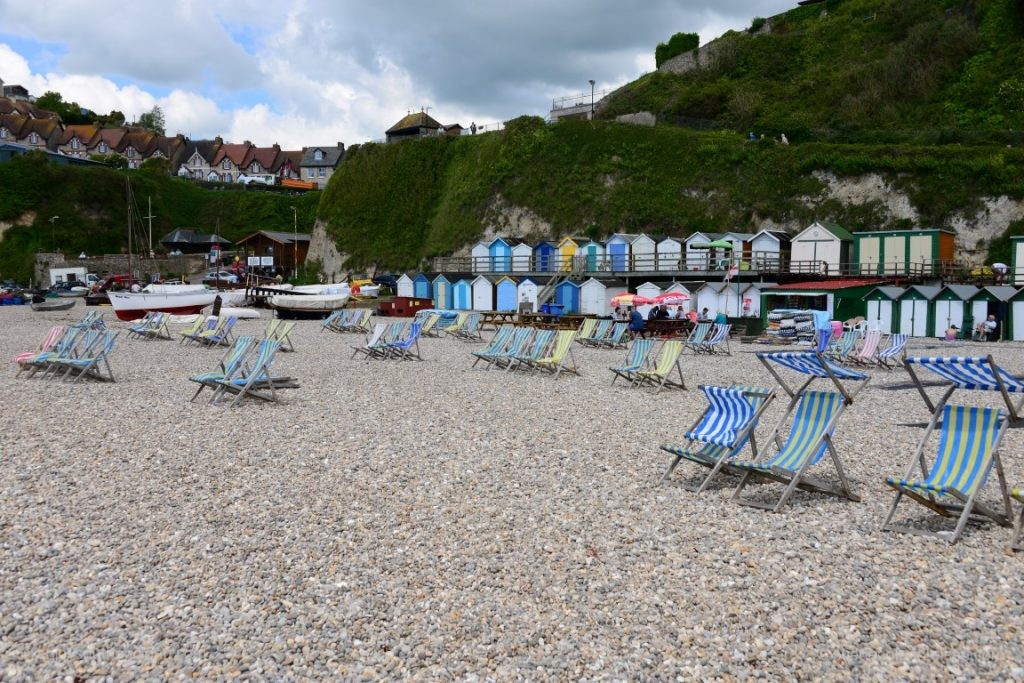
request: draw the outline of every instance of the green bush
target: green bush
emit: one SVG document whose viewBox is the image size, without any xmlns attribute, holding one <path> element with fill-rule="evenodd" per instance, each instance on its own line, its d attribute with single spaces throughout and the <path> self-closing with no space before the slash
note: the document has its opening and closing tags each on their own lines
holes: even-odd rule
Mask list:
<svg viewBox="0 0 1024 683">
<path fill-rule="evenodd" d="M 676 33 L 669 39 L 668 43 L 659 43 L 655 49 L 656 66 L 659 67 L 665 62 L 674 57 L 693 50 L 699 47 L 699 36 L 695 33 Z"/>
</svg>

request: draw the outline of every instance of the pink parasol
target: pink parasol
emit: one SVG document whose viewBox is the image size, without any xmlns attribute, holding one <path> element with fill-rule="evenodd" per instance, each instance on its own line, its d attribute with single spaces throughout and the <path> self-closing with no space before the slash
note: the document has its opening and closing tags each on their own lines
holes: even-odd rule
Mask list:
<svg viewBox="0 0 1024 683">
<path fill-rule="evenodd" d="M 625 293 L 612 298 L 610 303 L 614 306 L 639 306 L 653 303 L 653 300 L 642 296 L 630 293 Z"/>
<path fill-rule="evenodd" d="M 674 291 L 672 292 L 665 292 L 654 297 L 651 301 L 656 304 L 673 305 L 680 305 L 689 300 L 690 298 L 686 293 Z"/>
</svg>

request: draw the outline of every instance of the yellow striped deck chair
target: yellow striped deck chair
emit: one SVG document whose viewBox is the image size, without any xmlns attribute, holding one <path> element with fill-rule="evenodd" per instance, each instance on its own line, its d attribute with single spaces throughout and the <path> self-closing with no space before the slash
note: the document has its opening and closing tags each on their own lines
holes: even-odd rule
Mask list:
<svg viewBox="0 0 1024 683">
<path fill-rule="evenodd" d="M 562 330 L 557 333 L 553 350 L 549 356 L 536 360 L 533 364 L 534 368 L 552 373 L 554 377 L 558 377 L 561 372 L 567 372 L 578 376 L 580 374 L 575 362 L 572 352 L 572 347 L 577 335 L 577 330 Z"/>
<path fill-rule="evenodd" d="M 588 339 L 592 336 L 597 325 L 598 321 L 596 318 L 585 318 L 578 329 L 578 335 L 577 340 L 581 343 L 586 343 L 582 340 Z"/>
<path fill-rule="evenodd" d="M 663 343 L 658 357 L 652 369 L 638 371 L 636 375 L 638 387 L 649 383 L 655 387 L 655 393 L 659 392 L 664 388 L 674 388 L 685 390 L 685 383 L 679 361 L 683 348 L 683 340 L 670 340 Z M 673 372 L 678 375 L 678 382 L 672 379 Z"/>
<path fill-rule="evenodd" d="M 468 313 L 458 313 L 455 320 L 447 326 L 443 328 L 439 330 L 451 336 L 456 336 L 458 332 L 462 329 L 465 324 L 468 317 Z"/>
</svg>

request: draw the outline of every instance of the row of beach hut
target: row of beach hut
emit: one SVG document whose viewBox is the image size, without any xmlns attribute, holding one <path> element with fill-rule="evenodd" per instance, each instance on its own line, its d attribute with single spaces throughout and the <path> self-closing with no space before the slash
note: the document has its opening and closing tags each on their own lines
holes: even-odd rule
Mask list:
<svg viewBox="0 0 1024 683">
<path fill-rule="evenodd" d="M 921 285 L 907 287 L 881 286 L 865 295 L 866 319 L 870 322 L 876 322 L 883 332 L 896 332 L 918 337 L 940 337 L 953 325 L 967 334 L 990 314 L 995 315 L 1000 324 L 1001 338 L 1005 340 L 1024 341 L 1024 289 L 1011 286 L 994 286 L 982 287 L 955 284 L 942 287 Z"/>
<path fill-rule="evenodd" d="M 518 311 L 523 303 L 531 311 L 536 311 L 539 291 L 547 284 L 548 278 L 481 275 L 469 273 L 421 273 L 414 275 L 403 274 L 398 278 L 396 294 L 400 297 L 430 298 L 436 308 L 463 310 L 498 311 Z M 766 283 L 735 283 L 717 282 L 695 283 L 673 283 L 665 287 L 648 282 L 637 286 L 634 293 L 649 298 L 668 292 L 680 292 L 689 297 L 683 311 L 708 309 L 713 312 L 722 311 L 731 316 L 756 316 L 760 314 L 760 290 L 774 285 Z M 553 301 L 564 312 L 607 316 L 612 312 L 611 299 L 628 291 L 625 283 L 617 279 L 592 277 L 581 281 L 565 280 L 555 287 Z M 648 307 L 640 307 L 643 313 Z"/>
</svg>

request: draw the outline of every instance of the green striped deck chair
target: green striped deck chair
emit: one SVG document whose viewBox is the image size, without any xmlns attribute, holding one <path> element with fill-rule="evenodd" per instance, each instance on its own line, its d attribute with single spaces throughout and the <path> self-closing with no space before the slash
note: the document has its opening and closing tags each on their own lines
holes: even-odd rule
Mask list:
<svg viewBox="0 0 1024 683">
<path fill-rule="evenodd" d="M 351 359 L 355 359 L 357 355 L 362 354 L 369 356 L 373 349 L 377 347 L 381 342 L 388 327 L 386 323 L 380 322 L 375 324 L 371 332 L 368 336 L 364 344 L 353 346 L 354 352 Z"/>
<path fill-rule="evenodd" d="M 599 321 L 595 318 L 585 318 L 582 322 L 578 330 L 578 335 L 576 341 L 582 344 L 585 344 L 587 339 L 592 336 Z"/>
<path fill-rule="evenodd" d="M 130 325 L 126 333 L 126 338 L 132 338 L 135 336 L 142 336 L 150 327 L 155 319 L 161 315 L 159 312 L 151 311 L 145 313 L 143 317 Z"/>
<path fill-rule="evenodd" d="M 471 313 L 466 316 L 466 319 L 462 327 L 454 332 L 454 336 L 464 341 L 482 341 L 480 330 L 480 326 L 482 319 L 482 313 Z"/>
<path fill-rule="evenodd" d="M 219 383 L 232 379 L 243 367 L 243 363 L 255 340 L 253 336 L 243 336 L 237 338 L 232 346 L 220 361 L 216 370 L 193 375 L 188 379 L 199 384 L 199 386 L 189 402 L 194 402 L 204 388 L 216 389 Z"/>
<path fill-rule="evenodd" d="M 514 369 L 527 368 L 531 368 L 536 360 L 544 357 L 555 335 L 555 330 L 538 330 L 534 336 L 529 348 L 518 354 L 511 355 L 505 367 L 506 371 Z"/>
<path fill-rule="evenodd" d="M 77 382 L 83 378 L 113 382 L 115 381 L 108 358 L 114 347 L 118 331 L 110 330 L 99 334 L 98 343 L 87 351 L 78 356 L 57 358 L 52 361 L 53 366 L 58 370 L 64 370 L 63 379 Z"/>
<path fill-rule="evenodd" d="M 270 402 L 276 402 L 278 389 L 298 386 L 287 378 L 274 377 L 271 373 L 276 354 L 280 347 L 280 342 L 264 338 L 259 345 L 255 358 L 250 366 L 236 376 L 219 382 L 212 402 L 217 403 L 225 393 L 235 394 L 230 407 L 235 406 L 247 396 Z"/>
<path fill-rule="evenodd" d="M 1003 526 L 1011 526 L 1012 509 L 998 450 L 1007 422 L 1001 409 L 969 407 L 947 404 L 934 414 L 903 477 L 887 477 L 886 484 L 897 492 L 882 530 L 903 532 L 943 539 L 956 543 L 968 521 L 975 512 Z M 904 495 L 945 518 L 958 518 L 954 529 L 933 531 L 921 528 L 895 525 L 892 520 Z M 1002 511 L 981 501 L 980 496 L 994 465 L 997 471 L 1003 507 Z M 923 453 L 930 436 L 939 427 L 940 415 L 941 421 L 939 441 L 934 463 L 929 467 Z M 914 472 L 920 466 L 922 478 L 914 479 Z"/>
<path fill-rule="evenodd" d="M 216 320 L 212 318 L 202 315 L 197 315 L 195 320 L 191 325 L 180 331 L 180 337 L 179 344 L 192 341 L 201 331 L 207 328 L 211 320 Z"/>
<path fill-rule="evenodd" d="M 368 308 L 356 309 L 356 314 L 352 317 L 351 324 L 348 326 L 347 331 L 356 332 L 367 332 L 370 328 L 373 310 Z"/>
<path fill-rule="evenodd" d="M 1014 551 L 1024 550 L 1024 486 L 1015 488 L 1011 492 L 1011 496 L 1016 500 L 1022 504 L 1014 529 L 1010 547 Z"/>
<path fill-rule="evenodd" d="M 589 346 L 595 346 L 602 340 L 606 338 L 612 326 L 612 320 L 600 320 L 595 322 L 589 335 L 580 337 L 579 341 L 582 345 Z"/>
<path fill-rule="evenodd" d="M 488 359 L 504 349 L 512 337 L 514 330 L 513 326 L 509 325 L 501 325 L 496 331 L 488 345 L 481 350 L 472 352 L 472 354 L 475 358 L 472 367 L 476 367 L 478 362 L 485 360 L 490 363 Z"/>
<path fill-rule="evenodd" d="M 612 386 L 620 376 L 632 384 L 638 380 L 637 373 L 649 367 L 648 357 L 653 344 L 653 339 L 635 339 L 632 344 L 622 365 L 608 368 L 613 373 Z"/>
<path fill-rule="evenodd" d="M 697 323 L 692 330 L 690 334 L 684 342 L 684 348 L 689 349 L 695 353 L 700 353 L 704 341 L 711 330 L 712 323 Z"/>
<path fill-rule="evenodd" d="M 685 383 L 679 361 L 683 348 L 683 342 L 679 340 L 670 340 L 662 343 L 661 349 L 653 367 L 648 370 L 641 370 L 636 373 L 638 387 L 649 383 L 655 387 L 655 393 L 659 393 L 664 388 L 673 388 L 685 390 Z M 678 375 L 678 382 L 672 379 L 673 372 Z"/>
<path fill-rule="evenodd" d="M 139 332 L 139 336 L 146 340 L 163 339 L 171 340 L 171 336 L 168 328 L 168 324 L 170 319 L 170 314 L 166 313 L 158 313 L 153 319 L 147 328 Z"/>
<path fill-rule="evenodd" d="M 830 359 L 837 362 L 843 362 L 850 357 L 853 353 L 860 335 L 857 330 L 848 330 L 843 332 L 841 337 L 833 342 L 826 351 L 824 355 Z"/>
<path fill-rule="evenodd" d="M 698 486 L 683 484 L 686 489 L 701 493 L 721 470 L 735 474 L 739 472 L 728 465 L 730 461 L 737 458 L 749 441 L 754 461 L 759 455 L 754 431 L 762 414 L 775 396 L 775 390 L 737 386 L 725 387 L 700 385 L 700 389 L 704 394 L 708 404 L 704 412 L 684 435 L 687 441 L 684 445 L 665 444 L 659 448 L 675 456 L 661 479 L 667 481 L 679 463 L 684 459 L 711 470 Z"/>
<path fill-rule="evenodd" d="M 600 346 L 610 348 L 625 348 L 629 343 L 631 339 L 627 322 L 618 322 L 613 325 L 612 329 L 607 338 L 601 341 Z"/>
<path fill-rule="evenodd" d="M 793 414 L 792 423 L 787 438 L 774 456 L 755 461 L 733 461 L 731 466 L 743 472 L 743 476 L 732 497 L 734 502 L 779 512 L 796 488 L 835 495 L 854 501 L 860 500 L 851 490 L 831 436 L 847 402 L 840 392 L 806 390 L 798 394 L 795 407 L 791 408 L 767 440 L 767 444 L 778 443 L 781 430 L 789 416 Z M 786 487 L 776 503 L 769 503 L 743 498 L 741 494 L 748 484 L 758 478 L 784 483 Z M 840 483 L 836 486 L 809 474 L 808 469 L 819 462 L 827 451 L 829 453 L 837 471 Z"/>
<path fill-rule="evenodd" d="M 572 353 L 572 347 L 577 334 L 577 330 L 563 330 L 557 332 L 553 348 L 549 356 L 540 358 L 533 363 L 535 369 L 551 373 L 556 379 L 563 371 L 579 376 L 579 371 Z"/>
<path fill-rule="evenodd" d="M 344 322 L 348 315 L 347 309 L 332 311 L 321 323 L 320 331 L 329 330 L 337 332 L 342 330 L 344 326 Z"/>
<path fill-rule="evenodd" d="M 481 356 L 481 360 L 488 362 L 487 369 L 489 370 L 493 367 L 504 368 L 511 364 L 515 357 L 526 352 L 529 343 L 536 331 L 530 327 L 519 327 L 515 329 L 511 339 L 507 347 L 496 351 L 488 356 Z"/>
<path fill-rule="evenodd" d="M 291 340 L 290 335 L 297 324 L 293 321 L 279 321 L 279 324 L 273 328 L 272 333 L 268 327 L 268 334 L 267 338 L 281 343 L 280 351 L 288 351 L 295 352 L 295 347 Z"/>
</svg>

